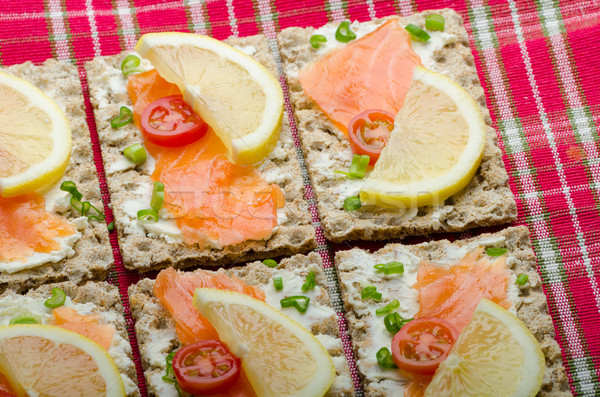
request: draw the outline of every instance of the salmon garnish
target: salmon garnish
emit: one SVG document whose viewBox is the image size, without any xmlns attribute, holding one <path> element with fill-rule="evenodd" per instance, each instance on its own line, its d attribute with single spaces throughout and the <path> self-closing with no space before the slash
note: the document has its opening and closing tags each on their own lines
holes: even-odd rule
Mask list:
<svg viewBox="0 0 600 397">
<path fill-rule="evenodd" d="M 448 268 L 433 265 L 425 262 L 420 264 L 417 277 L 417 282 L 413 287 L 419 291 L 420 310 L 415 317 L 431 316 L 448 320 L 460 331 L 469 323 L 477 305 L 482 298 L 490 300 L 506 309 L 510 308 L 511 303 L 507 297 L 509 274 L 505 266 L 506 256 L 502 256 L 492 261 L 485 255 L 481 256 L 485 249 L 479 247 L 470 252 L 457 264 Z"/>
<path fill-rule="evenodd" d="M 242 166 L 231 163 L 227 157 L 227 148 L 209 127 L 207 134 L 198 141 L 182 147 L 162 147 L 146 141 L 145 146 L 151 156 L 156 159 L 155 171 L 152 175 L 153 180 L 162 182 L 165 186 L 165 208 L 175 217 L 186 243 L 204 246 L 215 243 L 220 246 L 234 245 L 246 240 L 259 240 L 268 238 L 277 224 L 277 208 L 283 207 L 283 195 L 280 188 L 274 184 L 268 184 L 260 174 L 251 166 Z M 134 107 L 134 120 L 140 129 L 140 115 L 149 104 L 161 98 L 172 95 L 182 95 L 177 86 L 164 80 L 154 69 L 138 75 L 130 76 L 127 88 Z"/>
<path fill-rule="evenodd" d="M 103 324 L 99 324 L 99 316 L 95 314 L 91 315 L 80 315 L 75 309 L 63 306 L 53 309 L 52 313 L 54 317 L 54 325 L 75 332 L 88 338 L 99 344 L 107 351 L 110 347 L 115 331 L 114 326 Z"/>
<path fill-rule="evenodd" d="M 45 200 L 43 196 L 36 193 L 33 193 L 12 198 L 0 198 L 0 261 L 8 261 L 19 259 L 24 259 L 35 252 L 48 253 L 61 249 L 60 243 L 56 241 L 57 238 L 69 236 L 76 232 L 75 227 L 64 219 L 45 210 Z"/>
<path fill-rule="evenodd" d="M 412 83 L 413 70 L 416 65 L 422 66 L 420 58 L 412 49 L 410 36 L 397 20 L 393 19 L 384 24 L 376 30 L 357 40 L 351 41 L 348 45 L 334 50 L 302 69 L 297 76 L 305 93 L 316 102 L 341 131 L 347 133 L 348 124 L 352 118 L 366 110 L 375 109 L 383 110 L 395 115 L 403 105 L 405 95 Z"/>
</svg>

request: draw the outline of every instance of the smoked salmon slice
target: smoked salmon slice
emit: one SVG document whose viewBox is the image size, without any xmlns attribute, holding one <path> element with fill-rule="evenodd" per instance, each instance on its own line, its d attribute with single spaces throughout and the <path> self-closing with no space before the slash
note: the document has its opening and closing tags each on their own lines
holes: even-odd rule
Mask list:
<svg viewBox="0 0 600 397">
<path fill-rule="evenodd" d="M 54 325 L 75 332 L 88 338 L 99 344 L 107 351 L 110 347 L 115 330 L 113 326 L 98 323 L 99 319 L 99 315 L 80 315 L 75 309 L 63 306 L 53 309 L 52 313 L 54 317 Z"/>
<path fill-rule="evenodd" d="M 179 341 L 183 344 L 189 344 L 204 340 L 219 340 L 218 334 L 211 324 L 199 314 L 193 303 L 193 296 L 196 288 L 216 288 L 243 293 L 263 301 L 265 300 L 265 294 L 261 289 L 246 284 L 237 278 L 220 273 L 211 274 L 203 271 L 189 272 L 180 272 L 170 267 L 161 271 L 156 278 L 154 286 L 154 293 L 161 303 L 170 313 L 176 324 L 176 331 Z M 234 386 L 225 393 L 212 395 L 212 397 L 254 397 L 255 394 L 243 370 L 240 378 Z"/>
<path fill-rule="evenodd" d="M 359 39 L 352 41 L 346 46 L 333 50 L 314 62 L 308 65 L 299 72 L 298 78 L 305 93 L 312 98 L 344 134 L 351 119 L 365 110 L 378 109 L 387 111 L 395 115 L 403 105 L 404 98 L 412 83 L 413 70 L 416 65 L 422 66 L 420 58 L 412 49 L 410 35 L 399 23 L 398 19 L 392 19 L 374 31 Z"/>
<path fill-rule="evenodd" d="M 24 259 L 35 252 L 48 253 L 61 249 L 60 245 L 56 238 L 69 236 L 76 232 L 75 227 L 64 219 L 45 210 L 45 200 L 43 196 L 35 193 L 10 198 L 0 198 L 0 261 L 8 261 L 19 259 Z"/>
<path fill-rule="evenodd" d="M 146 140 L 145 147 L 156 162 L 155 170 L 152 176 L 153 180 L 162 182 L 165 186 L 165 207 L 175 218 L 187 244 L 228 246 L 247 240 L 259 240 L 268 238 L 277 224 L 277 208 L 283 206 L 283 194 L 277 185 L 267 183 L 252 166 L 241 166 L 231 163 L 227 157 L 227 148 L 210 128 L 206 135 L 198 141 L 182 147 L 161 147 Z M 149 104 L 162 97 L 181 94 L 177 86 L 164 80 L 154 69 L 138 75 L 130 76 L 127 88 L 134 107 L 134 120 L 140 129 L 140 115 Z"/>
<path fill-rule="evenodd" d="M 492 261 L 487 256 L 483 255 L 484 249 L 480 247 L 470 252 L 457 264 L 448 268 L 438 266 L 425 262 L 420 264 L 417 276 L 417 281 L 413 287 L 418 290 L 419 294 L 420 309 L 414 318 L 429 316 L 445 319 L 454 324 L 460 332 L 469 322 L 479 302 L 483 298 L 493 301 L 506 309 L 510 308 L 511 303 L 507 296 L 509 273 L 505 266 L 506 256 L 502 256 Z"/>
</svg>

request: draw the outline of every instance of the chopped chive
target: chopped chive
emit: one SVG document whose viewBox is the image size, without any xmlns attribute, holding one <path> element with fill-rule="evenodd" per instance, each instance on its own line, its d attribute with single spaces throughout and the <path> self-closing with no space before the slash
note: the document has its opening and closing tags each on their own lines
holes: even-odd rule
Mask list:
<svg viewBox="0 0 600 397">
<path fill-rule="evenodd" d="M 40 317 L 32 314 L 21 314 L 14 317 L 10 319 L 9 325 L 22 324 L 40 324 L 41 322 Z"/>
<path fill-rule="evenodd" d="M 405 319 L 401 317 L 398 313 L 394 312 L 386 315 L 384 319 L 384 324 L 387 331 L 395 335 L 405 324 L 413 320 L 414 319 Z"/>
<path fill-rule="evenodd" d="M 86 201 L 82 203 L 82 215 L 88 217 L 88 219 L 93 220 L 104 221 L 105 219 L 103 212 L 98 209 L 94 206 L 88 201 Z M 93 213 L 92 215 L 88 215 L 91 210 Z"/>
<path fill-rule="evenodd" d="M 349 172 L 341 171 L 333 171 L 336 173 L 342 174 L 352 179 L 362 179 L 366 174 L 367 168 L 369 164 L 370 160 L 370 156 L 366 155 L 359 155 L 355 154 L 353 157 Z"/>
<path fill-rule="evenodd" d="M 422 29 L 416 25 L 412 24 L 409 24 L 404 28 L 408 31 L 412 38 L 418 41 L 422 42 L 426 42 L 430 39 L 430 35 Z"/>
<path fill-rule="evenodd" d="M 283 288 L 283 284 L 282 277 L 275 277 L 274 279 L 273 277 L 273 282 L 276 289 L 277 290 L 282 290 Z"/>
<path fill-rule="evenodd" d="M 74 208 L 83 216 L 87 216 L 91 220 L 105 221 L 104 213 L 98 209 L 94 206 L 88 201 L 81 202 L 82 194 L 78 191 L 76 186 L 74 182 L 70 181 L 63 181 L 59 189 L 68 192 L 71 194 L 70 204 Z M 90 210 L 93 210 L 93 214 L 88 216 Z"/>
<path fill-rule="evenodd" d="M 307 291 L 312 289 L 316 286 L 315 273 L 311 270 L 308 274 L 304 283 L 301 287 L 302 291 L 306 292 Z"/>
<path fill-rule="evenodd" d="M 376 354 L 377 361 L 380 367 L 387 369 L 394 369 L 398 368 L 393 361 L 391 353 L 387 347 L 382 347 Z"/>
<path fill-rule="evenodd" d="M 399 308 L 400 305 L 398 300 L 395 299 L 386 305 L 376 310 L 376 315 L 384 315 L 390 313 L 395 310 Z"/>
<path fill-rule="evenodd" d="M 291 307 L 295 307 L 300 313 L 304 313 L 307 309 L 311 298 L 305 296 L 301 296 L 292 296 L 281 299 L 280 303 L 282 308 Z"/>
<path fill-rule="evenodd" d="M 122 61 L 121 68 L 122 72 L 125 77 L 126 77 L 131 73 L 136 73 L 143 72 L 143 69 L 139 69 L 138 66 L 139 66 L 141 61 L 140 58 L 135 55 L 129 55 Z"/>
<path fill-rule="evenodd" d="M 155 210 L 158 211 L 163 207 L 164 199 L 164 184 L 160 182 L 156 181 L 154 183 L 152 197 L 151 195 L 150 207 Z"/>
<path fill-rule="evenodd" d="M 46 300 L 44 301 L 44 305 L 49 308 L 53 309 L 61 306 L 65 304 L 66 299 L 66 295 L 64 291 L 59 288 L 53 287 L 51 293 L 52 291 L 52 296 Z"/>
<path fill-rule="evenodd" d="M 344 202 L 344 208 L 348 211 L 354 211 L 360 209 L 362 205 L 361 202 L 360 198 L 356 196 L 352 196 L 347 198 L 346 198 Z"/>
<path fill-rule="evenodd" d="M 320 47 L 321 43 L 323 43 L 327 42 L 327 38 L 324 35 L 316 34 L 312 36 L 311 36 L 309 40 L 310 44 L 313 47 L 311 48 L 317 49 Z"/>
<path fill-rule="evenodd" d="M 170 352 L 166 357 L 166 364 L 165 375 L 161 378 L 165 381 L 169 383 L 177 383 L 174 372 L 172 367 L 172 363 L 175 353 L 176 352 Z"/>
<path fill-rule="evenodd" d="M 63 181 L 60 186 L 60 190 L 65 191 L 69 193 L 74 197 L 75 197 L 79 200 L 81 200 L 83 196 L 82 195 L 77 189 L 75 183 L 71 181 Z"/>
<path fill-rule="evenodd" d="M 124 106 L 122 106 L 119 111 L 119 115 L 110 121 L 111 127 L 115 129 L 121 128 L 127 125 L 132 122 L 133 118 L 133 112 L 128 108 Z"/>
<path fill-rule="evenodd" d="M 363 300 L 370 299 L 377 300 L 377 301 L 381 300 L 382 296 L 382 294 L 381 293 L 377 291 L 377 287 L 375 286 L 365 286 L 361 291 L 361 297 Z"/>
<path fill-rule="evenodd" d="M 425 25 L 426 29 L 433 31 L 444 31 L 445 26 L 445 22 L 444 17 L 438 14 L 431 14 L 426 17 L 425 21 Z"/>
<path fill-rule="evenodd" d="M 107 228 L 109 232 L 113 232 L 115 228 L 115 225 L 113 220 L 112 222 L 111 222 L 107 224 Z"/>
<path fill-rule="evenodd" d="M 492 257 L 496 257 L 504 255 L 507 251 L 507 249 L 506 248 L 502 248 L 488 247 L 485 251 L 487 255 Z"/>
<path fill-rule="evenodd" d="M 336 39 L 340 42 L 347 43 L 351 41 L 352 40 L 356 39 L 356 35 L 350 28 L 350 22 L 348 21 L 343 21 L 345 22 L 341 22 L 336 31 L 335 35 Z"/>
<path fill-rule="evenodd" d="M 266 267 L 274 268 L 278 266 L 278 264 L 275 260 L 271 259 L 266 259 L 262 261 L 264 265 L 268 266 Z"/>
<path fill-rule="evenodd" d="M 135 143 L 123 150 L 124 156 L 129 159 L 132 163 L 138 164 L 142 163 L 147 160 L 147 153 L 144 147 L 139 143 Z"/>
<path fill-rule="evenodd" d="M 157 222 L 159 218 L 159 212 L 153 209 L 142 209 L 144 210 L 139 210 L 137 213 L 137 219 L 143 222 L 147 222 L 152 223 Z"/>
<path fill-rule="evenodd" d="M 383 264 L 377 264 L 373 267 L 375 268 L 377 272 L 382 272 L 386 275 L 395 274 L 399 274 L 404 273 L 404 267 L 402 263 L 394 261 L 391 262 Z"/>
<path fill-rule="evenodd" d="M 515 283 L 518 285 L 523 285 L 527 283 L 528 281 L 529 276 L 526 274 L 519 274 L 517 278 Z"/>
</svg>

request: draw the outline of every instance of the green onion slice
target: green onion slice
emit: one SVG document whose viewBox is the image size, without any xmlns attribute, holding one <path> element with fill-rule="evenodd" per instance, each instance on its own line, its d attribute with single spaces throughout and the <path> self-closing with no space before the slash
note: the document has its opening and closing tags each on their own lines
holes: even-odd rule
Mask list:
<svg viewBox="0 0 600 397">
<path fill-rule="evenodd" d="M 65 181 L 61 183 L 60 190 L 65 191 L 69 193 L 78 200 L 81 200 L 83 196 L 82 195 L 77 189 L 75 183 L 71 181 Z"/>
<path fill-rule="evenodd" d="M 52 296 L 46 300 L 44 301 L 44 305 L 49 308 L 53 309 L 61 306 L 65 304 L 66 299 L 66 295 L 64 291 L 59 288 L 53 287 L 51 293 L 52 291 Z"/>
<path fill-rule="evenodd" d="M 501 248 L 488 247 L 485 251 L 488 256 L 495 257 L 501 256 L 505 254 L 508 250 L 505 248 Z"/>
<path fill-rule="evenodd" d="M 133 118 L 133 114 L 132 110 L 127 107 L 123 106 L 122 106 L 119 111 L 119 115 L 110 121 L 111 127 L 115 129 L 121 128 L 127 125 L 132 122 Z"/>
<path fill-rule="evenodd" d="M 126 77 L 131 73 L 137 73 L 142 72 L 145 70 L 137 68 L 139 67 L 141 61 L 140 58 L 135 55 L 128 55 L 123 61 L 121 65 L 121 69 L 124 76 Z"/>
<path fill-rule="evenodd" d="M 362 179 L 366 174 L 367 168 L 369 164 L 370 160 L 370 156 L 366 155 L 359 155 L 355 154 L 353 157 L 349 172 L 341 171 L 333 171 L 336 173 L 342 174 L 352 179 Z"/>
<path fill-rule="evenodd" d="M 515 283 L 518 285 L 523 285 L 527 283 L 528 281 L 529 276 L 526 274 L 519 274 L 517 278 Z"/>
<path fill-rule="evenodd" d="M 10 325 L 19 324 L 40 324 L 41 322 L 40 317 L 32 314 L 21 314 L 11 318 L 11 319 L 9 323 Z"/>
<path fill-rule="evenodd" d="M 270 268 L 274 268 L 278 266 L 278 264 L 275 260 L 271 259 L 266 259 L 262 261 L 264 265 L 265 265 Z"/>
<path fill-rule="evenodd" d="M 147 160 L 147 153 L 144 147 L 139 143 L 134 143 L 123 151 L 124 156 L 129 159 L 132 163 L 138 164 L 142 163 Z"/>
<path fill-rule="evenodd" d="M 353 196 L 346 198 L 344 202 L 344 208 L 348 211 L 354 211 L 360 209 L 362 204 L 360 198 L 356 196 Z"/>
<path fill-rule="evenodd" d="M 307 276 L 305 281 L 301 288 L 303 292 L 305 292 L 312 289 L 316 286 L 315 273 L 312 271 L 310 271 Z"/>
<path fill-rule="evenodd" d="M 115 227 L 114 221 L 113 221 L 109 223 L 108 222 L 107 227 L 108 231 L 110 232 L 114 231 Z"/>
<path fill-rule="evenodd" d="M 387 314 L 384 318 L 384 324 L 387 331 L 395 335 L 405 324 L 413 320 L 414 319 L 405 319 L 401 317 L 398 313 L 394 312 Z"/>
<path fill-rule="evenodd" d="M 275 277 L 274 279 L 273 277 L 273 282 L 276 289 L 277 290 L 282 290 L 283 288 L 283 284 L 282 277 Z"/>
<path fill-rule="evenodd" d="M 386 275 L 395 274 L 399 274 L 404 273 L 404 267 L 402 263 L 394 261 L 391 262 L 383 264 L 377 264 L 373 267 L 375 268 L 377 272 L 382 272 Z"/>
<path fill-rule="evenodd" d="M 159 212 L 153 209 L 142 209 L 144 210 L 139 210 L 137 213 L 137 217 L 139 221 L 153 223 L 158 221 L 159 217 Z"/>
<path fill-rule="evenodd" d="M 426 29 L 433 31 L 444 31 L 445 26 L 445 22 L 444 17 L 438 14 L 431 14 L 426 17 L 425 21 L 425 25 Z"/>
<path fill-rule="evenodd" d="M 327 42 L 327 38 L 324 35 L 316 34 L 312 36 L 311 36 L 309 40 L 310 44 L 314 49 L 318 49 L 320 47 L 321 43 L 323 43 Z"/>
<path fill-rule="evenodd" d="M 101 211 L 90 203 L 89 201 L 86 201 L 82 203 L 82 215 L 86 216 L 91 220 L 105 221 L 105 217 L 102 211 Z M 92 214 L 90 215 L 90 211 L 92 211 Z"/>
<path fill-rule="evenodd" d="M 166 368 L 165 375 L 161 378 L 165 381 L 169 383 L 176 383 L 177 381 L 173 370 L 172 363 L 175 353 L 176 352 L 170 352 L 166 357 Z"/>
<path fill-rule="evenodd" d="M 390 350 L 386 347 L 382 347 L 376 354 L 377 361 L 379 365 L 383 368 L 390 369 L 396 369 L 397 367 L 393 361 L 392 356 Z"/>
<path fill-rule="evenodd" d="M 150 207 L 155 210 L 158 211 L 163 207 L 164 199 L 164 184 L 160 182 L 154 181 L 153 191 L 150 203 Z"/>
<path fill-rule="evenodd" d="M 356 35 L 350 28 L 350 22 L 348 21 L 343 21 L 345 22 L 341 22 L 336 31 L 335 35 L 336 39 L 340 42 L 347 43 L 351 41 L 352 40 L 356 39 Z"/>
<path fill-rule="evenodd" d="M 384 315 L 390 313 L 395 310 L 399 308 L 400 305 L 398 300 L 395 299 L 386 305 L 376 310 L 376 315 Z"/>
<path fill-rule="evenodd" d="M 382 296 L 382 294 L 381 293 L 377 291 L 377 287 L 375 286 L 365 286 L 361 291 L 361 298 L 364 300 L 369 299 L 378 300 L 376 301 L 381 300 Z"/>
<path fill-rule="evenodd" d="M 422 42 L 426 42 L 430 39 L 430 35 L 422 29 L 416 25 L 412 24 L 409 24 L 404 28 L 408 31 L 412 38 L 418 41 Z"/>
<path fill-rule="evenodd" d="M 282 308 L 291 307 L 295 307 L 299 312 L 304 313 L 307 309 L 310 301 L 310 297 L 302 296 L 296 295 L 298 296 L 292 296 L 281 299 L 280 303 Z"/>
</svg>

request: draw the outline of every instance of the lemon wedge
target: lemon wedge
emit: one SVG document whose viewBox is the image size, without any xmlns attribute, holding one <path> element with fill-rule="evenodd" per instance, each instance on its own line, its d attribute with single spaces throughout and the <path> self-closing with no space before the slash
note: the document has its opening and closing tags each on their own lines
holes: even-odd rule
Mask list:
<svg viewBox="0 0 600 397">
<path fill-rule="evenodd" d="M 184 99 L 212 128 L 229 150 L 229 157 L 232 162 L 243 165 L 256 163 L 264 159 L 274 147 L 278 139 L 283 113 L 283 94 L 279 82 L 266 68 L 249 56 L 222 42 L 206 36 L 193 34 L 168 32 L 144 34 L 136 44 L 136 51 L 149 60 L 163 78 L 177 85 L 184 94 Z"/>
<path fill-rule="evenodd" d="M 449 78 L 421 67 L 416 67 L 413 74 L 413 82 L 406 96 L 403 106 L 395 118 L 394 128 L 372 172 L 365 180 L 360 193 L 361 202 L 380 206 L 408 208 L 440 204 L 447 198 L 463 189 L 473 177 L 481 161 L 486 139 L 486 125 L 478 106 L 467 92 L 455 82 Z"/>
<path fill-rule="evenodd" d="M 498 305 L 483 298 L 474 313 L 472 320 L 462 332 L 445 361 L 441 363 L 425 392 L 425 396 L 487 396 L 500 397 L 535 396 L 540 389 L 545 369 L 545 358 L 536 339 L 518 318 Z"/>
<path fill-rule="evenodd" d="M 69 162 L 71 147 L 71 131 L 64 113 L 55 102 L 32 84 L 22 79 L 0 72 L 0 196 L 11 197 L 36 191 L 53 184 L 62 177 Z"/>
<path fill-rule="evenodd" d="M 57 396 L 62 395 L 99 396 L 125 396 L 125 390 L 120 374 L 114 362 L 103 348 L 91 340 L 77 333 L 53 326 L 39 325 L 11 325 L 0 327 L 0 373 L 4 374 L 19 397 L 26 396 Z"/>
<path fill-rule="evenodd" d="M 202 316 L 206 317 L 218 332 L 220 340 L 224 342 L 234 354 L 240 358 L 246 374 L 257 396 L 266 397 L 307 397 L 322 397 L 329 389 L 335 378 L 335 369 L 333 361 L 323 346 L 312 333 L 279 311 L 261 301 L 240 293 L 209 288 L 197 288 L 194 295 L 194 304 Z"/>
</svg>

